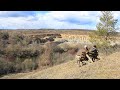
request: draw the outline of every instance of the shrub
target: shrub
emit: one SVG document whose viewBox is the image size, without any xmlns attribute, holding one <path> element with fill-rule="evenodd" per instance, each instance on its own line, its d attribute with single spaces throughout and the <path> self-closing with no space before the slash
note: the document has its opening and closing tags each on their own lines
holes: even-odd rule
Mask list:
<svg viewBox="0 0 120 90">
<path fill-rule="evenodd" d="M 109 55 L 115 52 L 119 52 L 120 50 L 120 45 L 114 45 L 116 46 L 112 46 L 105 48 L 103 47 L 99 48 L 99 52 L 104 54 Z"/>
<path fill-rule="evenodd" d="M 7 32 L 1 32 L 0 34 L 0 38 L 3 40 L 8 40 L 9 38 L 9 33 Z"/>
<path fill-rule="evenodd" d="M 53 52 L 56 53 L 61 53 L 65 52 L 64 49 L 63 49 L 58 46 L 56 46 L 55 48 L 54 46 Z"/>
<path fill-rule="evenodd" d="M 54 41 L 54 38 L 52 37 L 47 38 L 48 41 Z"/>
<path fill-rule="evenodd" d="M 13 42 L 16 44 L 18 44 L 16 43 L 22 44 L 23 41 L 25 37 L 23 37 L 25 36 L 19 33 L 15 33 L 12 37 Z"/>
<path fill-rule="evenodd" d="M 15 70 L 14 66 L 12 62 L 5 61 L 4 59 L 0 59 L 0 75 L 11 73 L 15 71 Z"/>
<path fill-rule="evenodd" d="M 52 60 L 54 64 L 55 65 L 60 64 L 71 60 L 75 60 L 74 59 L 75 56 L 71 54 L 70 54 L 67 52 L 61 54 L 59 53 L 54 53 L 53 56 L 53 60 Z"/>
<path fill-rule="evenodd" d="M 77 53 L 79 49 L 76 47 L 74 48 L 73 48 L 69 50 L 68 49 L 69 54 L 72 54 L 73 55 Z"/>
<path fill-rule="evenodd" d="M 14 65 L 15 69 L 16 74 L 17 73 L 22 72 L 22 67 L 20 61 L 19 63 L 15 63 L 15 67 Z"/>
<path fill-rule="evenodd" d="M 49 65 L 52 66 L 53 64 L 52 59 L 53 61 L 54 48 L 55 47 L 57 46 L 53 43 L 55 42 L 47 42 L 46 44 L 45 42 L 44 49 L 45 51 L 44 52 L 40 58 L 41 61 L 40 62 L 41 65 L 45 66 Z"/>
<path fill-rule="evenodd" d="M 21 67 L 22 65 L 22 71 L 29 71 L 34 70 L 38 67 L 38 63 L 37 63 L 33 61 L 31 60 L 33 59 L 25 59 L 23 63 L 22 61 Z"/>
<path fill-rule="evenodd" d="M 67 43 L 64 43 L 57 45 L 65 51 L 67 51 L 71 48 L 70 47 Z"/>
</svg>

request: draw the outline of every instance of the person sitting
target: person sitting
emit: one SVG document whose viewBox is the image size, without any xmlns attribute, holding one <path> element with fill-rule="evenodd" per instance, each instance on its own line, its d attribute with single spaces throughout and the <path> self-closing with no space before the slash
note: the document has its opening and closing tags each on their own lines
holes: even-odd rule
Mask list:
<svg viewBox="0 0 120 90">
<path fill-rule="evenodd" d="M 86 55 L 85 55 L 87 60 L 91 63 L 92 62 L 93 62 L 89 55 L 89 49 L 87 45 L 85 45 L 84 48 Z"/>
<path fill-rule="evenodd" d="M 95 59 L 98 59 L 98 50 L 96 45 L 93 45 L 93 46 L 89 53 L 93 55 L 91 56 Z M 93 61 L 94 61 L 94 60 L 93 59 Z"/>
</svg>

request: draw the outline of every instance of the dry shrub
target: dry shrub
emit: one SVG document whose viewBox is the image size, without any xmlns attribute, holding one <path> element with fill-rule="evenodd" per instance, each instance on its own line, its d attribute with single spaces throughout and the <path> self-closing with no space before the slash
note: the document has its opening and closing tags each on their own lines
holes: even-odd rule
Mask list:
<svg viewBox="0 0 120 90">
<path fill-rule="evenodd" d="M 8 40 L 9 38 L 9 33 L 6 31 L 2 32 L 0 32 L 0 39 L 4 40 Z"/>
<path fill-rule="evenodd" d="M 79 46 L 77 44 L 69 43 L 63 43 L 58 46 L 63 49 L 65 51 L 70 53 L 71 54 L 77 54 L 75 53 L 79 50 Z"/>
<path fill-rule="evenodd" d="M 112 46 L 105 48 L 101 47 L 100 49 L 99 47 L 99 52 L 105 54 L 105 55 L 109 55 L 116 52 L 120 52 L 120 45 L 115 44 L 117 45 L 113 46 Z"/>
<path fill-rule="evenodd" d="M 70 54 L 67 52 L 61 54 L 59 53 L 54 53 L 54 56 L 52 62 L 53 60 L 54 65 L 63 63 L 69 61 L 74 60 L 75 55 Z"/>
<path fill-rule="evenodd" d="M 18 73 L 24 71 L 22 69 L 21 62 L 17 63 L 16 62 L 14 66 L 15 68 L 15 72 Z"/>
<path fill-rule="evenodd" d="M 12 62 L 9 62 L 1 58 L 0 59 L 0 75 L 11 73 L 15 71 L 14 66 Z"/>
<path fill-rule="evenodd" d="M 63 43 L 58 45 L 58 46 L 64 50 L 66 52 L 71 49 L 73 48 L 67 43 Z"/>
<path fill-rule="evenodd" d="M 59 46 L 55 46 L 53 50 L 54 53 L 61 53 L 61 54 L 65 52 L 64 49 L 63 49 Z"/>
<path fill-rule="evenodd" d="M 42 54 L 39 59 L 39 67 L 44 66 L 49 66 L 50 64 L 50 60 L 48 60 L 48 56 L 45 55 L 47 54 Z"/>
<path fill-rule="evenodd" d="M 52 66 L 53 64 L 52 60 L 53 58 L 53 50 L 55 46 L 53 42 L 47 42 L 46 44 L 45 42 L 44 49 L 45 50 L 44 53 L 40 58 L 40 64 L 44 66 L 44 65 L 48 65 Z"/>
<path fill-rule="evenodd" d="M 70 47 L 70 44 L 69 47 L 65 45 L 61 44 L 65 47 L 61 47 L 58 45 L 59 46 L 55 45 L 54 44 L 53 42 L 50 42 L 44 45 L 47 47 L 44 47 L 45 49 L 44 55 L 43 53 L 41 57 L 40 55 L 40 65 L 46 66 L 49 65 L 54 65 L 58 64 L 71 60 L 73 60 L 75 56 L 75 54 L 78 50 L 78 48 L 76 47 Z"/>
<path fill-rule="evenodd" d="M 73 48 L 67 52 L 70 54 L 75 55 L 78 51 L 79 50 L 76 46 L 75 48 Z"/>
<path fill-rule="evenodd" d="M 34 50 L 32 51 L 38 50 L 40 54 L 42 54 L 46 51 L 45 50 L 44 46 L 36 44 L 32 44 L 30 45 L 26 45 L 28 46 L 24 47 L 30 50 Z"/>
<path fill-rule="evenodd" d="M 38 66 L 38 64 L 31 59 L 25 59 L 23 63 L 22 61 L 21 68 L 22 66 L 22 71 L 28 71 L 35 70 Z"/>
</svg>

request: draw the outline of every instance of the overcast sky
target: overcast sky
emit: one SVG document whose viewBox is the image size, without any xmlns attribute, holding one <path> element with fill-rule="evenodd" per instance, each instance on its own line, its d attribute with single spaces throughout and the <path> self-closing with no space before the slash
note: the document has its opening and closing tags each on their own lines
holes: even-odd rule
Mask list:
<svg viewBox="0 0 120 90">
<path fill-rule="evenodd" d="M 96 25 L 99 21 L 99 16 L 100 18 L 101 12 L 99 11 L 0 11 L 0 29 L 39 29 L 43 28 L 52 29 L 96 29 Z M 120 25 L 120 11 L 114 11 L 113 14 L 115 16 L 113 17 L 118 19 L 118 28 Z"/>
</svg>

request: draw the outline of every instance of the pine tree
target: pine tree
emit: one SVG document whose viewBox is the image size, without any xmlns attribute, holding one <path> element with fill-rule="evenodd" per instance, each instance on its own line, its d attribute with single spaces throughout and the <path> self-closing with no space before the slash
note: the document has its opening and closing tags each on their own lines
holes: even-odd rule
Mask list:
<svg viewBox="0 0 120 90">
<path fill-rule="evenodd" d="M 116 29 L 117 31 L 116 25 L 118 21 L 119 20 L 115 19 L 114 18 L 111 11 L 104 11 L 100 12 L 103 14 L 100 16 L 100 21 L 96 26 L 97 30 L 90 34 L 89 37 L 90 35 L 90 40 L 92 43 L 97 45 L 97 46 L 106 48 L 109 47 L 112 42 L 115 42 L 115 37 L 113 37 L 117 34 Z"/>
</svg>

